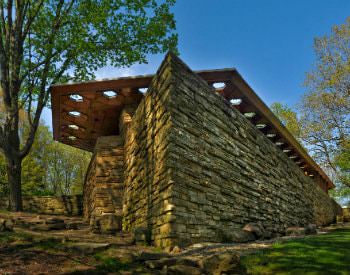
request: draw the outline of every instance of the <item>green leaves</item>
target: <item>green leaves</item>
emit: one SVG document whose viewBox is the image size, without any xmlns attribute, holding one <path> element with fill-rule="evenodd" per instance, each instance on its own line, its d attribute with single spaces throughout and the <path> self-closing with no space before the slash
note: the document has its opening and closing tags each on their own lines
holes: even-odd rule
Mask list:
<svg viewBox="0 0 350 275">
<path fill-rule="evenodd" d="M 300 138 L 301 131 L 300 127 L 300 123 L 297 116 L 297 113 L 287 106 L 277 102 L 276 102 L 271 105 L 271 109 L 274 113 L 280 120 L 285 127 L 297 138 Z"/>
<path fill-rule="evenodd" d="M 52 140 L 52 135 L 47 126 L 41 124 L 38 129 L 31 151 L 27 157 L 22 161 L 22 190 L 24 195 L 60 195 L 81 194 L 87 168 L 91 158 L 91 154 L 75 148 L 56 142 Z M 0 153 L 0 196 L 4 196 L 8 195 L 8 184 L 6 174 L 6 164 L 4 156 Z M 28 131 L 26 128 L 22 133 L 24 138 Z M 28 125 L 24 127 L 29 128 Z"/>
<path fill-rule="evenodd" d="M 4 112 L 0 116 L 0 150 L 5 156 L 8 161 L 15 160 L 19 163 L 13 167 L 20 167 L 20 163 L 28 154 L 33 143 L 35 133 L 39 127 L 42 110 L 49 102 L 49 88 L 52 84 L 72 80 L 86 80 L 92 78 L 97 69 L 106 65 L 119 66 L 129 66 L 134 63 L 146 63 L 147 54 L 161 53 L 170 50 L 176 50 L 177 38 L 174 15 L 169 11 L 175 0 L 76 0 L 72 1 L 58 0 L 0 0 L 0 91 L 3 96 L 0 108 Z M 10 169 L 12 174 L 9 179 L 13 192 L 12 201 L 13 209 L 19 210 L 21 206 L 21 197 L 19 177 L 20 169 Z M 29 129 L 25 139 L 20 132 L 20 112 L 25 112 L 29 123 Z M 33 169 L 33 176 L 41 177 L 41 171 Z M 35 166 L 33 158 L 29 166 Z M 32 181 L 40 181 L 39 177 Z"/>
<path fill-rule="evenodd" d="M 333 180 L 336 185 L 336 189 L 331 193 L 337 198 L 341 200 L 350 200 L 350 148 L 349 144 L 350 136 L 350 16 L 344 24 L 333 27 L 331 34 L 327 36 L 316 38 L 314 45 L 316 57 L 316 61 L 314 69 L 306 75 L 305 85 L 308 89 L 297 106 L 296 112 L 279 103 L 273 104 L 271 108 L 293 135 L 298 138 L 304 146 L 310 153 L 319 165 L 321 165 Z"/>
</svg>

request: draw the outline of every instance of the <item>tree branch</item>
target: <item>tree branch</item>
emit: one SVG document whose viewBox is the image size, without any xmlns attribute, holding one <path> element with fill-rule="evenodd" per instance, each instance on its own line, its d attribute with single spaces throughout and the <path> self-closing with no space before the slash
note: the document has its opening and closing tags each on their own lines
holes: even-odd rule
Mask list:
<svg viewBox="0 0 350 275">
<path fill-rule="evenodd" d="M 49 98 L 49 93 L 46 87 L 47 85 L 47 80 L 49 72 L 51 61 L 53 57 L 52 47 L 47 54 L 46 62 L 43 64 L 45 65 L 43 70 L 41 79 L 40 83 L 41 83 L 39 90 L 40 90 L 36 110 L 34 116 L 33 123 L 32 121 L 29 134 L 25 144 L 19 154 L 21 158 L 24 158 L 29 152 L 34 140 L 36 130 L 37 130 L 40 121 L 40 117 L 43 109 L 46 105 Z M 64 2 L 64 0 L 61 0 L 57 6 L 56 15 L 52 25 L 52 31 L 48 43 L 53 43 L 52 39 L 53 40 L 58 31 L 60 27 L 61 19 L 61 13 Z M 69 64 L 68 58 L 64 61 L 67 62 L 66 66 L 63 64 L 60 71 L 56 76 L 56 78 L 62 77 L 58 74 L 63 74 L 66 69 L 65 67 Z"/>
<path fill-rule="evenodd" d="M 34 10 L 34 11 L 33 15 L 28 17 L 26 24 L 25 24 L 23 33 L 22 38 L 24 40 L 28 34 L 31 26 L 39 12 L 44 2 L 44 0 L 40 0 L 37 6 Z M 29 14 L 30 12 L 30 7 L 29 9 Z"/>
</svg>

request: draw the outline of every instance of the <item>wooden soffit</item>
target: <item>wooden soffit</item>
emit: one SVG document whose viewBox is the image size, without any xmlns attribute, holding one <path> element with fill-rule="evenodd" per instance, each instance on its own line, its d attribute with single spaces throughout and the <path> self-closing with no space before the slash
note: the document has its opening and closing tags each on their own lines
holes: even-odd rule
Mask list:
<svg viewBox="0 0 350 275">
<path fill-rule="evenodd" d="M 132 104 L 139 104 L 144 95 L 144 90 L 148 88 L 154 75 L 143 75 L 145 76 L 125 77 L 114 79 L 77 83 L 52 85 L 51 90 L 51 98 L 53 121 L 53 131 L 54 139 L 66 144 L 88 151 L 93 151 L 97 138 L 101 136 L 115 135 L 119 134 L 118 123 L 120 113 L 124 106 Z M 234 68 L 227 69 L 198 71 L 196 73 L 226 99 L 231 103 L 232 107 L 237 109 L 297 164 L 307 176 L 321 178 L 326 182 L 328 189 L 333 188 L 334 184 L 299 143 L 272 112 Z"/>
</svg>

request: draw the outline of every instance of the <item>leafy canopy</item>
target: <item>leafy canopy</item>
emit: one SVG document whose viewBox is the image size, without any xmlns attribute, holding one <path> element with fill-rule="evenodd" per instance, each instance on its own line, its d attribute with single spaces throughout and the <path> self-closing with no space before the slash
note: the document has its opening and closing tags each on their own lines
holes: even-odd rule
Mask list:
<svg viewBox="0 0 350 275">
<path fill-rule="evenodd" d="M 288 107 L 278 103 L 272 104 L 272 109 L 282 122 L 298 139 L 311 154 L 314 158 L 326 171 L 336 184 L 336 190 L 332 192 L 334 196 L 346 199 L 350 199 L 350 80 L 350 16 L 344 24 L 333 27 L 330 35 L 316 38 L 314 42 L 314 48 L 316 56 L 315 66 L 311 72 L 307 73 L 305 83 L 307 91 L 301 99 L 295 111 Z"/>
<path fill-rule="evenodd" d="M 176 51 L 177 39 L 174 16 L 170 11 L 176 0 L 86 0 L 82 1 L 74 0 L 70 1 L 60 0 L 30 0 L 24 1 L 0 0 L 0 93 L 4 93 L 4 104 L 6 112 L 3 129 L 0 126 L 0 150 L 9 146 L 6 141 L 7 129 L 14 130 L 12 124 L 22 106 L 27 111 L 32 129 L 20 155 L 23 158 L 29 151 L 35 131 L 39 124 L 42 109 L 47 105 L 49 97 L 49 86 L 55 83 L 90 79 L 98 68 L 108 65 L 117 67 L 128 66 L 134 63 L 147 63 L 147 54 L 153 54 L 172 50 Z M 4 136 L 3 142 L 1 136 Z"/>
</svg>

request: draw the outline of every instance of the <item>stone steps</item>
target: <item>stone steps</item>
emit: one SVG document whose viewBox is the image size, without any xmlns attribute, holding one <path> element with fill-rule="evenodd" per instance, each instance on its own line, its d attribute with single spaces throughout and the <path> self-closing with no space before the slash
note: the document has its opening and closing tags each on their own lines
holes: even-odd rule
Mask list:
<svg viewBox="0 0 350 275">
<path fill-rule="evenodd" d="M 20 215 L 12 214 L 14 215 L 0 215 L 0 219 L 12 222 L 14 227 L 36 231 L 66 230 L 64 229 L 72 230 L 76 230 L 86 228 L 89 226 L 80 218 L 75 218 L 69 217 L 57 216 L 40 215 L 36 216 L 28 214 Z"/>
</svg>

